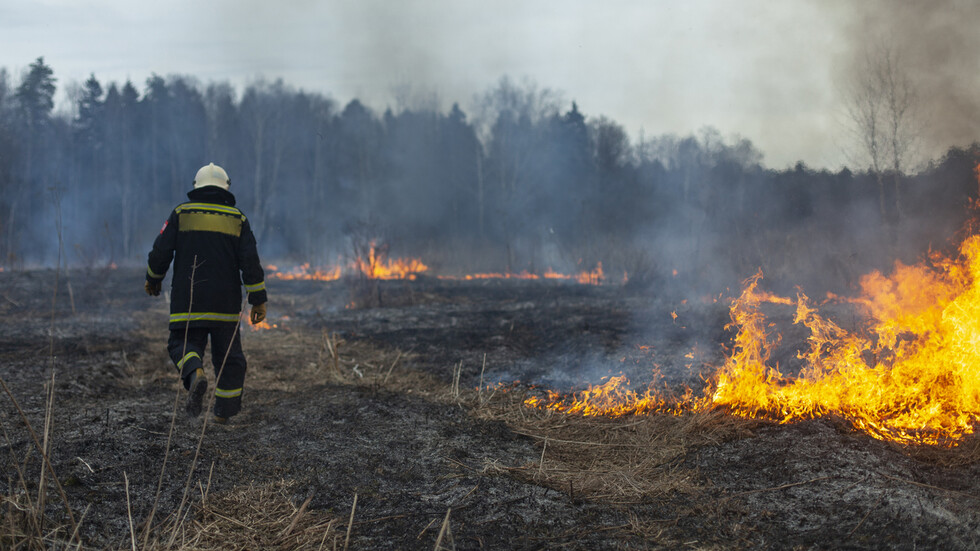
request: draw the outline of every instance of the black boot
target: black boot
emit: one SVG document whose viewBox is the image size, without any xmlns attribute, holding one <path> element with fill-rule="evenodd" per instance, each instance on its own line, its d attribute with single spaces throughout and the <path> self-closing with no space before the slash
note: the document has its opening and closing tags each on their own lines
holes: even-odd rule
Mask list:
<svg viewBox="0 0 980 551">
<path fill-rule="evenodd" d="M 189 393 L 185 407 L 187 414 L 191 417 L 197 417 L 201 414 L 203 407 L 203 400 L 206 393 L 208 385 L 206 376 L 202 368 L 199 368 L 190 375 Z"/>
</svg>

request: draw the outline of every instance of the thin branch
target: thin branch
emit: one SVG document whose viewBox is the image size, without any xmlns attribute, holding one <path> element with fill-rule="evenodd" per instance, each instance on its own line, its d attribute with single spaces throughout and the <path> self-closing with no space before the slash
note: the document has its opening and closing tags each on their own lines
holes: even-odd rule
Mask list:
<svg viewBox="0 0 980 551">
<path fill-rule="evenodd" d="M 876 510 L 878 506 L 884 498 L 884 494 L 882 494 L 873 506 L 869 508 L 869 509 L 856 526 L 848 533 L 847 537 L 851 536 L 861 527 L 872 511 Z"/>
<path fill-rule="evenodd" d="M 904 483 L 920 487 L 959 495 L 976 499 L 980 496 L 956 490 L 948 489 L 928 484 L 918 482 L 897 477 L 881 474 L 882 477 L 895 481 Z"/>
<path fill-rule="evenodd" d="M 774 487 L 765 488 L 745 491 L 733 494 L 726 497 L 736 497 L 755 493 L 777 491 L 793 487 L 800 486 L 816 482 L 833 478 L 833 476 L 824 476 L 811 479 L 806 481 L 787 484 Z"/>
<path fill-rule="evenodd" d="M 357 502 L 358 496 L 355 492 L 352 506 L 345 539 L 344 546 L 344 551 L 347 551 L 349 543 Z"/>
<path fill-rule="evenodd" d="M 131 542 L 132 551 L 136 551 L 136 539 L 132 514 L 129 486 L 127 473 L 123 471 L 127 506 L 127 511 Z"/>
</svg>

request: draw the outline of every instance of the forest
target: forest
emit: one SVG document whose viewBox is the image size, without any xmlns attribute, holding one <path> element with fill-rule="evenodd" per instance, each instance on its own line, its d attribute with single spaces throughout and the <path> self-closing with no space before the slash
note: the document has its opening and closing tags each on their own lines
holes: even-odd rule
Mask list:
<svg viewBox="0 0 980 551">
<path fill-rule="evenodd" d="M 455 102 L 446 113 L 434 107 L 404 105 L 377 113 L 355 98 L 342 106 L 325 94 L 295 89 L 285 82 L 257 80 L 239 91 L 227 83 L 201 83 L 190 77 L 152 75 L 144 84 L 101 82 L 94 76 L 68 89 L 70 109 L 54 110 L 58 78 L 41 57 L 17 78 L 0 71 L 0 267 L 7 270 L 56 265 L 87 267 L 141 263 L 160 225 L 174 206 L 183 201 L 198 167 L 213 161 L 228 170 L 240 209 L 250 218 L 264 261 L 322 264 L 350 254 L 352 241 L 369 239 L 384 243 L 392 256 L 418 257 L 439 273 L 592 269 L 600 261 L 611 275 L 625 273 L 638 285 L 678 276 L 697 289 L 733 284 L 762 268 L 770 278 L 830 290 L 842 290 L 868 269 L 887 269 L 896 258 L 911 262 L 930 249 L 945 247 L 969 217 L 977 191 L 978 145 L 956 147 L 912 173 L 869 166 L 830 172 L 798 164 L 786 169 L 765 168 L 762 155 L 747 138 L 723 136 L 709 126 L 689 134 L 631 137 L 619 122 L 583 112 L 562 93 L 506 77 L 472 100 L 468 113 Z"/>
</svg>

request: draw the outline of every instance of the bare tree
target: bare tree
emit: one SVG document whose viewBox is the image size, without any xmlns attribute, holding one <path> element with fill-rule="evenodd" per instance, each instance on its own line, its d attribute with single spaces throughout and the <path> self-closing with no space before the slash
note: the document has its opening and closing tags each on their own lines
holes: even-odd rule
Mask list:
<svg viewBox="0 0 980 551">
<path fill-rule="evenodd" d="M 848 85 L 846 103 L 849 125 L 860 145 L 861 154 L 856 162 L 866 163 L 878 184 L 880 213 L 884 219 L 896 222 L 901 215 L 901 181 L 911 162 L 918 136 L 918 98 L 911 80 L 902 63 L 899 53 L 889 45 L 880 45 L 873 50 L 867 51 L 856 75 Z M 890 172 L 892 176 L 894 207 L 890 212 L 887 202 L 886 172 Z"/>
<path fill-rule="evenodd" d="M 282 166 L 289 142 L 288 98 L 294 93 L 280 80 L 270 84 L 261 80 L 247 87 L 239 108 L 243 124 L 252 145 L 253 166 L 252 179 L 252 204 L 250 212 L 256 237 L 261 240 L 269 228 L 272 212 L 268 197 L 278 192 Z"/>
<path fill-rule="evenodd" d="M 887 132 L 891 157 L 891 168 L 894 179 L 896 213 L 900 216 L 902 211 L 901 204 L 901 180 L 913 154 L 918 137 L 917 130 L 918 122 L 918 97 L 898 55 L 892 49 L 884 49 L 879 56 L 879 77 L 885 93 Z"/>
<path fill-rule="evenodd" d="M 478 216 L 482 228 L 487 202 L 493 202 L 489 196 L 493 194 L 506 219 L 499 224 L 506 245 L 507 267 L 510 271 L 515 263 L 513 246 L 516 238 L 526 220 L 518 216 L 514 217 L 515 205 L 523 203 L 530 184 L 533 167 L 546 137 L 546 126 L 540 122 L 558 113 L 562 102 L 561 95 L 549 89 L 540 89 L 530 79 L 517 84 L 504 76 L 495 86 L 477 98 L 475 108 L 475 129 L 484 149 L 484 154 L 477 157 L 479 166 L 478 189 L 476 193 Z M 488 183 L 494 188 L 485 188 Z"/>
</svg>

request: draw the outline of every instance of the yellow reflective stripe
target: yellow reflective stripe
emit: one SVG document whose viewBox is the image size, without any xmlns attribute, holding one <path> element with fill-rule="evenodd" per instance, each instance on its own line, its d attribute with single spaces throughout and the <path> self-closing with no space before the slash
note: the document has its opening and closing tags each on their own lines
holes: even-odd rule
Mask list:
<svg viewBox="0 0 980 551">
<path fill-rule="evenodd" d="M 235 322 L 239 320 L 239 314 L 228 314 L 208 312 L 203 312 L 201 313 L 175 313 L 170 315 L 170 322 L 191 321 L 222 321 Z"/>
<path fill-rule="evenodd" d="M 250 293 L 265 290 L 265 285 L 264 281 L 259 283 L 251 285 L 245 285 L 246 291 Z"/>
<path fill-rule="evenodd" d="M 197 352 L 192 351 L 186 354 L 177 364 L 178 369 L 181 369 L 186 361 L 187 361 L 193 357 L 200 359 L 200 357 Z"/>
<path fill-rule="evenodd" d="M 165 273 L 162 275 L 155 273 L 148 265 L 147 268 L 147 272 L 150 277 L 156 279 L 161 279 L 165 277 Z"/>
<path fill-rule="evenodd" d="M 205 203 L 186 203 L 178 206 L 176 210 L 178 214 L 185 210 L 202 210 L 225 213 L 239 216 L 243 216 L 240 210 L 234 207 Z"/>
<path fill-rule="evenodd" d="M 241 235 L 242 221 L 241 217 L 234 217 L 223 214 L 192 212 L 193 213 L 179 213 L 178 224 L 180 232 L 191 231 L 205 231 L 216 232 L 231 235 L 236 237 Z"/>
<path fill-rule="evenodd" d="M 215 396 L 222 398 L 232 398 L 236 397 L 241 396 L 243 389 L 241 388 L 228 390 L 217 388 L 215 392 Z"/>
</svg>

